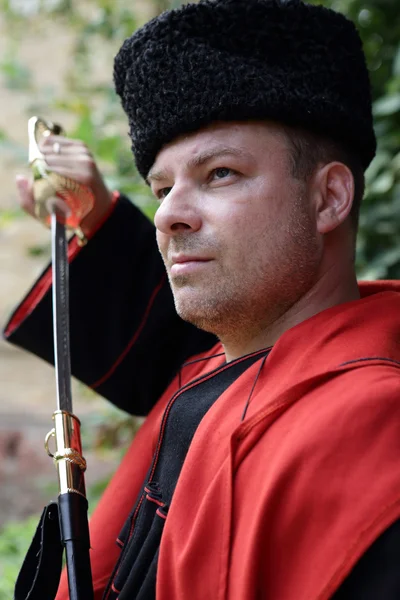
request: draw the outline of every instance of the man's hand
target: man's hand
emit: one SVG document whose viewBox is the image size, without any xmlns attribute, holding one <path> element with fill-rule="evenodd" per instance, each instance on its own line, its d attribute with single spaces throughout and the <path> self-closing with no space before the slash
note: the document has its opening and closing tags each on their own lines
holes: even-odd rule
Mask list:
<svg viewBox="0 0 400 600">
<path fill-rule="evenodd" d="M 93 157 L 85 144 L 81 141 L 59 136 L 49 135 L 40 144 L 40 149 L 50 170 L 77 181 L 91 188 L 95 198 L 95 204 L 93 209 L 83 220 L 80 226 L 84 234 L 88 235 L 104 217 L 110 209 L 112 202 L 112 193 L 107 189 Z M 24 211 L 34 217 L 33 180 L 19 174 L 16 179 L 16 183 L 19 195 L 19 203 Z"/>
</svg>

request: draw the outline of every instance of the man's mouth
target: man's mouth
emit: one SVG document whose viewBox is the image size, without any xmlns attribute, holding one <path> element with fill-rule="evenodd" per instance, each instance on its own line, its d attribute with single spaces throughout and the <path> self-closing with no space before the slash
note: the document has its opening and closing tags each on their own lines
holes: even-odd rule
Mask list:
<svg viewBox="0 0 400 600">
<path fill-rule="evenodd" d="M 196 272 L 207 267 L 205 266 L 213 260 L 207 257 L 192 255 L 182 255 L 176 255 L 171 257 L 171 265 L 170 270 L 171 276 L 182 275 L 188 275 Z"/>
</svg>

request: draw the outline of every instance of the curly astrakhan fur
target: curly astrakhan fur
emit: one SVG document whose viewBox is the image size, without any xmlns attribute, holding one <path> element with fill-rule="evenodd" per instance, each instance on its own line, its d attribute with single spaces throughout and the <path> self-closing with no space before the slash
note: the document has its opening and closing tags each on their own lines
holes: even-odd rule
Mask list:
<svg viewBox="0 0 400 600">
<path fill-rule="evenodd" d="M 375 155 L 376 143 L 372 123 L 370 85 L 361 42 L 354 24 L 342 15 L 321 6 L 308 5 L 299 0 L 203 0 L 164 13 L 149 22 L 125 41 L 115 59 L 114 72 L 115 87 L 129 120 L 133 152 L 139 172 L 145 177 L 162 147 L 181 134 L 196 130 L 214 121 L 269 119 L 306 128 L 340 141 L 357 152 L 365 169 Z"/>
</svg>

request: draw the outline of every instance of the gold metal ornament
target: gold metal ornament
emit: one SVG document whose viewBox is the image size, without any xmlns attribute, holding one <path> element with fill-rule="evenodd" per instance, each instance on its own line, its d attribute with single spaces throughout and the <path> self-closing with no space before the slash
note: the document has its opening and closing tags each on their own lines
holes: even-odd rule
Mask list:
<svg viewBox="0 0 400 600">
<path fill-rule="evenodd" d="M 62 203 L 57 204 L 57 197 L 67 205 L 68 213 L 65 217 L 65 225 L 75 233 L 81 246 L 88 242 L 80 227 L 82 220 L 93 208 L 95 199 L 92 190 L 88 187 L 72 179 L 59 174 L 49 169 L 44 156 L 40 149 L 40 141 L 45 137 L 51 135 L 55 136 L 64 134 L 63 128 L 59 124 L 34 116 L 29 119 L 28 124 L 29 150 L 29 161 L 33 174 L 33 191 L 35 203 L 35 216 L 50 228 L 51 213 L 55 208 L 60 213 L 64 212 Z M 53 145 L 53 152 L 60 154 L 60 144 L 56 141 Z"/>
<path fill-rule="evenodd" d="M 80 421 L 76 416 L 66 411 L 58 410 L 53 413 L 54 427 L 47 435 L 45 439 L 45 448 L 48 455 L 53 458 L 57 470 L 59 482 L 59 494 L 72 493 L 77 493 L 85 497 L 85 492 L 84 473 L 86 469 L 86 462 L 82 455 L 82 451 L 80 431 Z M 56 449 L 53 454 L 49 447 L 50 438 L 55 438 L 56 444 Z"/>
</svg>

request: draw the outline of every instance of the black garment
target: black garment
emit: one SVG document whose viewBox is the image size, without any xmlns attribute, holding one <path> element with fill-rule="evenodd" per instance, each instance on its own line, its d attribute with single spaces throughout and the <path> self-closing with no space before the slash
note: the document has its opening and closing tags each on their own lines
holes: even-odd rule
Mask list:
<svg viewBox="0 0 400 600">
<path fill-rule="evenodd" d="M 134 598 L 138 600 L 155 599 L 157 566 L 160 541 L 168 511 L 183 464 L 194 434 L 204 416 L 225 390 L 250 366 L 267 355 L 270 350 L 262 350 L 223 365 L 213 371 L 182 387 L 170 400 L 165 411 L 152 465 L 136 504 L 119 537 L 119 543 L 123 549 L 120 559 L 109 585 L 113 584 L 112 591 L 106 590 L 105 597 L 110 600 L 130 600 Z M 243 399 L 243 408 L 248 400 L 248 396 Z M 242 415 L 237 415 L 239 424 Z"/>
</svg>

